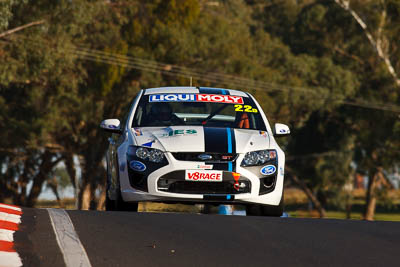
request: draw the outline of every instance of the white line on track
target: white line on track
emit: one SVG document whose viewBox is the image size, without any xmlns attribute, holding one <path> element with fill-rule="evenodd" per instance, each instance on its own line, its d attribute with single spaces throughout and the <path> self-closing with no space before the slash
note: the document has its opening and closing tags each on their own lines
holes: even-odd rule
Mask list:
<svg viewBox="0 0 400 267">
<path fill-rule="evenodd" d="M 51 221 L 56 237 L 59 246 L 64 258 L 65 263 L 67 267 L 91 267 L 91 265 L 86 252 L 75 230 L 72 222 L 66 211 L 61 209 L 46 209 L 48 210 Z"/>
</svg>

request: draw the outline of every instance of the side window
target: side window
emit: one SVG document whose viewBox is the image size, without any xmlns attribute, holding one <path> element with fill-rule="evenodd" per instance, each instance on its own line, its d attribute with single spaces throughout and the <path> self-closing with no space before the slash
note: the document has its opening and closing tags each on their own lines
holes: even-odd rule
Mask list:
<svg viewBox="0 0 400 267">
<path fill-rule="evenodd" d="M 140 100 L 137 107 L 133 118 L 131 127 L 142 127 L 146 122 L 146 118 L 147 114 L 146 109 L 148 109 L 149 108 L 145 106 L 148 104 L 148 98 L 147 96 L 143 96 Z"/>
<path fill-rule="evenodd" d="M 121 124 L 120 126 L 122 130 L 124 130 L 130 113 L 129 110 L 130 112 L 130 106 L 127 106 L 128 111 L 127 109 L 123 114 L 124 114 L 120 122 Z"/>
<path fill-rule="evenodd" d="M 138 126 L 141 126 L 142 122 L 142 118 L 144 117 L 143 114 L 143 108 L 142 106 L 138 106 L 138 107 L 135 114 L 134 119 L 134 124 Z"/>
</svg>

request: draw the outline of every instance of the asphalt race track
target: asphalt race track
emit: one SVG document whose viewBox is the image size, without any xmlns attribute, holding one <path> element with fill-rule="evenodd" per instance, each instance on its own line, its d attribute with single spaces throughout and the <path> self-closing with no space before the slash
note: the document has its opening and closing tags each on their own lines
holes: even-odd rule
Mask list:
<svg viewBox="0 0 400 267">
<path fill-rule="evenodd" d="M 374 222 L 319 219 L 276 218 L 175 213 L 158 213 L 108 212 L 92 211 L 58 210 L 55 214 L 67 213 L 79 239 L 77 241 L 87 256 L 89 265 L 82 264 L 81 266 L 400 266 L 400 222 Z M 19 228 L 14 234 L 14 249 L 19 255 L 24 266 L 65 266 L 65 256 L 61 251 L 54 226 L 61 223 L 61 239 L 71 237 L 63 220 L 68 221 L 68 216 L 50 219 L 49 210 L 23 208 Z M 69 251 L 71 256 L 76 260 L 76 252 Z M 72 243 L 64 242 L 67 248 Z M 8 265 L 4 262 L 0 262 L 0 266 Z"/>
</svg>

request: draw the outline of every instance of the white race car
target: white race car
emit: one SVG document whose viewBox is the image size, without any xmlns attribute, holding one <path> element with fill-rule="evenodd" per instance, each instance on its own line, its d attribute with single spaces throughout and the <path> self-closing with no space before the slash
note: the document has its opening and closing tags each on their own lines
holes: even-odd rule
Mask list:
<svg viewBox="0 0 400 267">
<path fill-rule="evenodd" d="M 163 87 L 141 90 L 136 97 L 122 122 L 117 119 L 106 119 L 101 124 L 101 128 L 112 133 L 107 154 L 107 185 L 106 210 L 138 210 L 138 202 L 150 201 L 167 203 L 218 204 L 244 204 L 249 215 L 281 216 L 283 211 L 283 188 L 285 155 L 276 142 L 275 137 L 288 135 L 290 131 L 288 126 L 277 123 L 272 131 L 265 115 L 257 101 L 248 93 L 236 90 L 198 87 Z"/>
</svg>

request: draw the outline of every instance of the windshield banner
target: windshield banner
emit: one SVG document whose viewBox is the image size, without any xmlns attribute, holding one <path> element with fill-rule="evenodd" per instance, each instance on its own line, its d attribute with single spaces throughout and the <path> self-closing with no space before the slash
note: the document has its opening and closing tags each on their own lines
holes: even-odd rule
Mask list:
<svg viewBox="0 0 400 267">
<path fill-rule="evenodd" d="M 239 104 L 243 104 L 243 98 L 238 96 L 225 95 L 203 94 L 157 94 L 153 95 L 150 95 L 149 100 L 149 102 L 207 102 L 224 103 Z"/>
</svg>

